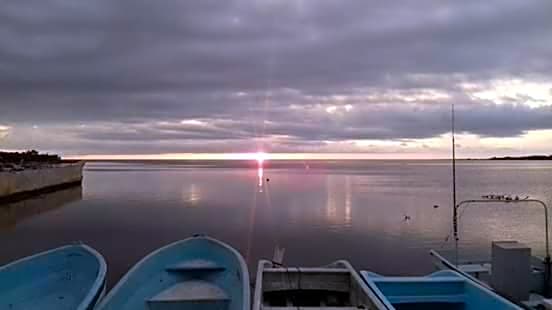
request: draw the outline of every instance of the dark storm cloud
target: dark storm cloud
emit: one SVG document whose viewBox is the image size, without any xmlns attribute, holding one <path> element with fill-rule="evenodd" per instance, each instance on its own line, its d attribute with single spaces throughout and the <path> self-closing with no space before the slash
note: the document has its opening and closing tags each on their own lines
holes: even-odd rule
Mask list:
<svg viewBox="0 0 552 310">
<path fill-rule="evenodd" d="M 6 3 L 0 9 L 0 124 L 15 132 L 21 127 L 39 125 L 65 127 L 63 136 L 73 137 L 72 143 L 52 142 L 51 148 L 110 150 L 109 140 L 142 152 L 189 149 L 226 150 L 248 144 L 247 140 L 260 135 L 285 137 L 276 148 L 287 149 L 315 148 L 327 141 L 366 139 L 410 139 L 434 137 L 449 131 L 449 104 L 454 101 L 459 105 L 459 126 L 466 132 L 495 137 L 517 136 L 529 130 L 552 128 L 550 107 L 532 109 L 520 104 L 526 100 L 517 96 L 504 106 L 468 96 L 459 84 L 466 83 L 485 85 L 496 79 L 526 79 L 549 82 L 552 74 L 552 3 L 546 0 L 536 1 L 495 0 L 491 1 L 404 1 L 382 2 L 354 1 L 192 1 L 100 0 L 85 2 L 58 0 L 25 0 Z M 207 126 L 185 126 L 180 120 L 203 120 Z M 15 148 L 22 145 L 16 135 L 10 135 L 9 146 Z M 340 107 L 338 113 L 326 113 L 325 109 L 333 105 Z M 446 96 L 421 96 L 426 89 Z M 352 111 L 343 113 L 346 104 L 354 106 Z"/>
<path fill-rule="evenodd" d="M 256 131 L 270 137 L 287 137 L 292 144 L 305 141 L 333 141 L 369 139 L 376 140 L 405 139 L 418 139 L 437 136 L 450 130 L 450 107 L 441 105 L 421 107 L 411 104 L 391 107 L 383 105 L 371 105 L 354 112 L 336 116 L 318 112 L 287 113 L 287 119 L 282 118 L 276 122 L 269 122 L 258 128 L 248 120 L 225 121 L 210 120 L 203 125 L 187 125 L 178 123 L 167 125 L 159 125 L 141 124 L 134 126 L 127 125 L 120 127 L 101 129 L 83 130 L 78 134 L 81 139 L 125 141 L 134 140 L 158 141 L 165 140 L 171 141 L 187 139 L 220 140 L 235 140 L 252 138 L 252 134 Z M 500 137 L 519 136 L 528 130 L 549 129 L 552 118 L 552 108 L 535 109 L 520 105 L 507 105 L 486 105 L 478 106 L 477 115 L 473 115 L 473 110 L 468 107 L 463 107 L 457 111 L 457 125 L 461 132 L 474 133 L 487 137 Z"/>
</svg>

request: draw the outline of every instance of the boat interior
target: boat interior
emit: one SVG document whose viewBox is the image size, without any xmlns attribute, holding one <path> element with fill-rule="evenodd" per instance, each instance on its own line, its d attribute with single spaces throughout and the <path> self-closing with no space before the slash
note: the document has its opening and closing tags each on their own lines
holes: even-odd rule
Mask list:
<svg viewBox="0 0 552 310">
<path fill-rule="evenodd" d="M 367 288 L 360 277 L 351 269 L 349 264 L 342 261 L 320 268 L 307 268 L 275 266 L 271 261 L 261 261 L 258 269 L 254 309 L 275 310 L 281 310 L 289 308 L 308 308 L 317 309 L 321 308 L 334 310 L 345 309 L 376 309 L 370 296 L 366 292 Z"/>
<path fill-rule="evenodd" d="M 368 284 L 386 305 L 390 309 L 404 310 L 419 309 L 425 309 L 429 310 L 436 309 L 463 309 L 467 310 L 474 309 L 520 309 L 506 300 L 495 294 L 485 287 L 467 279 L 452 271 L 439 271 L 427 276 L 415 277 L 385 277 L 372 272 L 362 271 L 360 272 Z"/>
<path fill-rule="evenodd" d="M 43 309 L 75 309 L 86 297 L 91 298 L 95 296 L 88 296 L 90 290 L 98 279 L 99 272 L 105 274 L 105 267 L 90 251 L 79 245 L 74 245 L 61 248 L 29 257 L 8 265 L 0 269 L 0 294 L 3 298 L 0 302 L 0 309 L 32 309 L 37 304 L 43 305 Z"/>
</svg>

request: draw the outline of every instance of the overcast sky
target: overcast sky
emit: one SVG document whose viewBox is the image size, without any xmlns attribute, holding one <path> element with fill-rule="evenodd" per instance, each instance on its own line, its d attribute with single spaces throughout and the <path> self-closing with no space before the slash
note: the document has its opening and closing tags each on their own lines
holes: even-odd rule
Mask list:
<svg viewBox="0 0 552 310">
<path fill-rule="evenodd" d="M 235 1 L 131 0 L 21 0 L 3 2 L 0 8 L 0 149 L 16 150 L 32 148 L 69 155 L 104 154 L 154 154 L 200 152 L 287 152 L 332 153 L 341 152 L 364 153 L 377 157 L 447 157 L 450 149 L 450 103 L 456 104 L 459 154 L 465 156 L 509 155 L 552 152 L 552 0 L 383 1 L 310 0 L 298 1 L 264 0 Z"/>
</svg>

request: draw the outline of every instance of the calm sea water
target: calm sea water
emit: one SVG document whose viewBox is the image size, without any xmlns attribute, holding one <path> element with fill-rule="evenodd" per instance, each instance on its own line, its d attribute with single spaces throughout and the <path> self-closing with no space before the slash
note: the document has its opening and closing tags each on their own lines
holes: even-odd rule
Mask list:
<svg viewBox="0 0 552 310">
<path fill-rule="evenodd" d="M 394 275 L 411 275 L 428 273 L 434 269 L 427 251 L 433 248 L 451 256 L 453 245 L 449 237 L 451 230 L 451 175 L 449 161 L 357 161 L 344 163 L 334 162 L 275 164 L 260 171 L 254 164 L 238 165 L 223 163 L 198 164 L 158 163 L 90 163 L 86 165 L 83 186 L 0 207 L 0 264 L 44 250 L 80 240 L 99 250 L 108 261 L 110 286 L 136 262 L 150 251 L 168 243 L 198 233 L 208 234 L 229 243 L 240 251 L 253 271 L 258 259 L 272 257 L 275 246 L 285 247 L 285 264 L 309 266 L 323 265 L 338 259 L 348 259 L 356 268 Z M 531 245 L 534 254 L 542 255 L 544 251 L 544 212 L 536 205 L 471 206 L 465 209 L 460 220 L 460 259 L 480 259 L 489 257 L 491 240 L 519 240 Z M 462 161 L 457 167 L 459 200 L 474 198 L 490 193 L 504 193 L 541 198 L 551 205 L 552 191 L 552 163 L 523 161 Z"/>
</svg>

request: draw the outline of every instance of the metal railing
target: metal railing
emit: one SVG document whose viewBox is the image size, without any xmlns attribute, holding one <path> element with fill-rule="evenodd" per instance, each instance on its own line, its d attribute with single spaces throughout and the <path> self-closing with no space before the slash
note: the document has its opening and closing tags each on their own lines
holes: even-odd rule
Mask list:
<svg viewBox="0 0 552 310">
<path fill-rule="evenodd" d="M 546 295 L 549 295 L 550 290 L 551 270 L 551 259 L 549 243 L 549 230 L 548 207 L 542 200 L 537 199 L 523 198 L 521 199 L 517 197 L 513 198 L 509 196 L 499 195 L 487 195 L 480 199 L 463 200 L 455 206 L 453 222 L 454 237 L 456 242 L 459 240 L 458 235 L 458 209 L 471 203 L 480 203 L 484 204 L 497 203 L 533 203 L 542 206 L 544 210 L 545 232 L 545 252 L 546 252 L 544 260 L 545 271 L 544 278 L 544 290 Z"/>
</svg>

